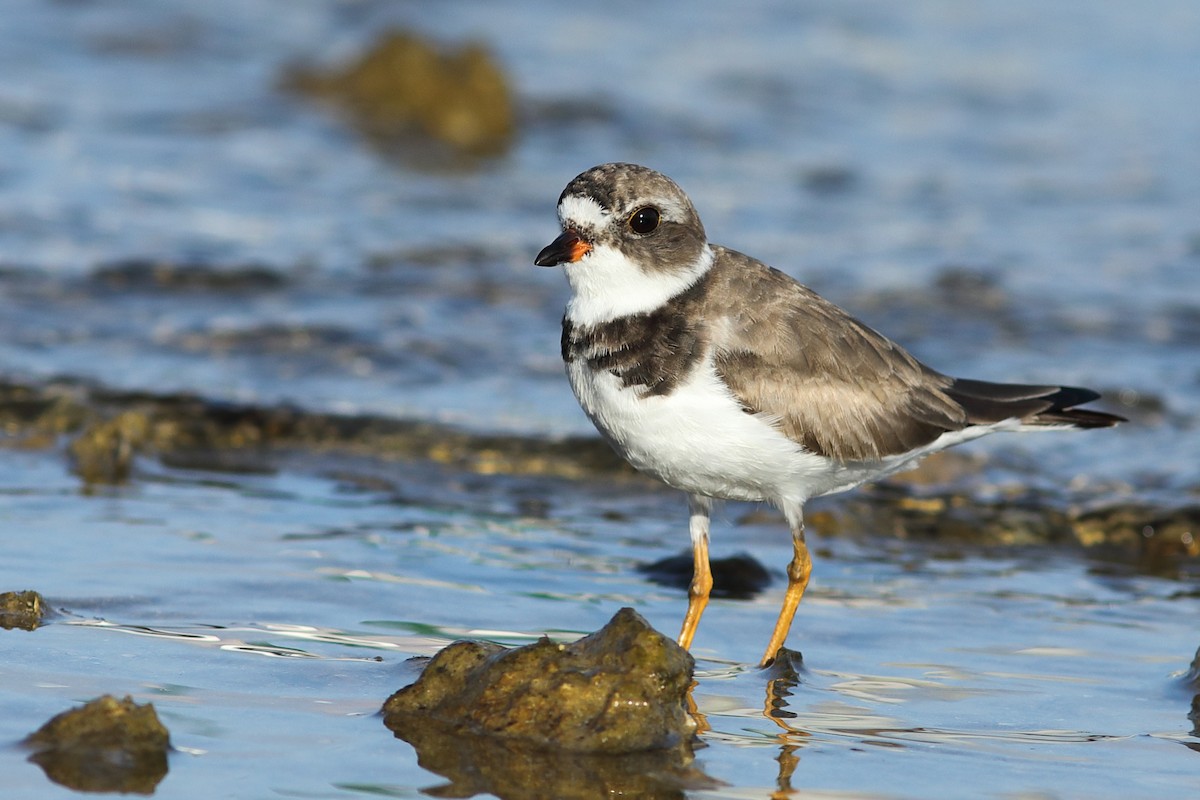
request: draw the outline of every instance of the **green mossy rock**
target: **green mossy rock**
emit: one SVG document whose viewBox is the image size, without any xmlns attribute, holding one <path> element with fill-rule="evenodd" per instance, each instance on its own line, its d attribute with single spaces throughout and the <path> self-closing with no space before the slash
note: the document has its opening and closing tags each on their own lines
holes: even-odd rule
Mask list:
<svg viewBox="0 0 1200 800">
<path fill-rule="evenodd" d="M 697 727 L 686 707 L 695 662 L 687 652 L 655 630 L 636 612 L 628 608 L 620 610 L 604 628 L 574 643 L 561 645 L 544 639 L 524 647 L 508 649 L 492 644 L 465 641 L 451 644 L 432 659 L 417 682 L 393 694 L 383 706 L 385 724 L 404 739 L 407 732 L 431 723 L 455 732 L 522 741 L 542 749 L 582 753 L 629 753 L 673 747 L 691 739 Z"/>
</svg>

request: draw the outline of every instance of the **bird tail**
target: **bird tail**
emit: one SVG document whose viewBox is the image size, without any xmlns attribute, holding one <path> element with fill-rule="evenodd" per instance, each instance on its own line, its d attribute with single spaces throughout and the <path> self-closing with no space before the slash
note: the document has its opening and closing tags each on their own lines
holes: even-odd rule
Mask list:
<svg viewBox="0 0 1200 800">
<path fill-rule="evenodd" d="M 1127 420 L 1119 415 L 1076 407 L 1098 399 L 1100 394 L 1087 388 L 994 383 L 967 379 L 956 379 L 943 391 L 963 408 L 967 415 L 969 424 L 990 424 L 1009 419 L 1019 419 L 1023 426 L 1041 427 L 1104 428 Z"/>
</svg>

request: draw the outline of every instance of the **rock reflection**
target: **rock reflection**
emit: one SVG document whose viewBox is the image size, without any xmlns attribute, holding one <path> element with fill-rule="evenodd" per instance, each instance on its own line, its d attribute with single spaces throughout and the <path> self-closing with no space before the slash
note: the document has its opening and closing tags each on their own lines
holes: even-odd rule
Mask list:
<svg viewBox="0 0 1200 800">
<path fill-rule="evenodd" d="M 414 747 L 420 766 L 445 778 L 450 782 L 421 790 L 433 797 L 465 797 L 489 793 L 505 800 L 528 800 L 532 798 L 561 798 L 565 800 L 587 800 L 622 796 L 654 799 L 683 798 L 686 791 L 715 787 L 716 783 L 695 766 L 690 745 L 682 744 L 670 749 L 628 754 L 588 754 L 541 750 L 521 742 L 464 734 L 451 727 L 433 724 L 408 727 L 394 734 Z"/>
<path fill-rule="evenodd" d="M 47 778 L 55 783 L 76 791 L 126 793 L 151 795 L 168 772 L 168 760 L 165 752 L 147 752 L 128 754 L 116 748 L 89 750 L 47 750 L 32 754 L 28 760 L 41 767 Z"/>
</svg>

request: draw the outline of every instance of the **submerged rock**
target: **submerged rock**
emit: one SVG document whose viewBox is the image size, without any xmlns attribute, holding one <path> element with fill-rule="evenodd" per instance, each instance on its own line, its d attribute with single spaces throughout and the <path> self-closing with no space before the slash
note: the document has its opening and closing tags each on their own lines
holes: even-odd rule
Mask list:
<svg viewBox="0 0 1200 800">
<path fill-rule="evenodd" d="M 694 666 L 693 658 L 672 640 L 657 632 L 636 612 L 625 607 L 603 629 L 572 644 L 558 644 L 546 639 L 512 650 L 493 644 L 465 641 L 455 643 L 440 651 L 430 662 L 417 682 L 392 694 L 383 707 L 385 724 L 405 740 L 432 725 L 454 735 L 475 735 L 519 742 L 544 750 L 602 754 L 619 754 L 669 748 L 689 743 L 697 727 L 686 707 Z"/>
<path fill-rule="evenodd" d="M 327 71 L 294 68 L 285 78 L 285 88 L 334 104 L 375 145 L 387 151 L 405 143 L 415 131 L 464 155 L 495 155 L 507 150 L 515 130 L 515 112 L 505 74 L 482 44 L 469 43 L 457 51 L 440 48 L 409 31 L 389 31 L 355 62 Z"/>
<path fill-rule="evenodd" d="M 121 700 L 105 694 L 81 707 L 58 714 L 25 740 L 24 744 L 35 751 L 28 759 L 40 766 L 51 780 L 74 790 L 85 791 L 151 794 L 168 771 L 167 754 L 170 746 L 168 730 L 160 723 L 152 704 L 138 705 L 129 696 Z"/>
<path fill-rule="evenodd" d="M 260 264 L 240 264 L 227 267 L 219 267 L 203 262 L 188 263 L 169 260 L 133 257 L 99 265 L 89 277 L 90 283 L 119 292 L 143 291 L 191 293 L 199 291 L 229 294 L 241 294 L 277 290 L 287 285 L 287 277 L 276 269 Z"/>
<path fill-rule="evenodd" d="M 39 627 L 46 613 L 45 602 L 41 595 L 35 591 L 28 590 L 16 592 L 11 591 L 0 593 L 0 627 L 7 629 L 18 628 L 31 631 Z"/>
<path fill-rule="evenodd" d="M 711 559 L 710 564 L 713 580 L 711 596 L 715 598 L 742 599 L 751 599 L 766 589 L 771 584 L 771 576 L 767 568 L 748 553 L 739 553 L 728 557 Z M 682 553 L 637 566 L 637 570 L 650 581 L 658 585 L 687 590 L 693 578 L 694 560 L 693 553 L 689 550 Z"/>
</svg>

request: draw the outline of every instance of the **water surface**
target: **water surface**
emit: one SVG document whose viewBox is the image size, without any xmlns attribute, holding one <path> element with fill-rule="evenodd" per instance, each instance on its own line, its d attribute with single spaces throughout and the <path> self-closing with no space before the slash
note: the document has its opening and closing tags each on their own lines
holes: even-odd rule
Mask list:
<svg viewBox="0 0 1200 800">
<path fill-rule="evenodd" d="M 637 160 L 672 174 L 695 200 L 712 240 L 755 254 L 807 282 L 947 373 L 998 380 L 1094 385 L 1135 424 L 1090 434 L 997 438 L 971 446 L 990 466 L 966 481 L 968 494 L 1018 482 L 1060 491 L 1063 502 L 1194 506 L 1200 481 L 1200 106 L 1195 102 L 1200 8 L 1182 0 L 1138 4 L 914 2 L 694 3 L 687 9 L 624 2 L 568 10 L 555 3 L 234 2 L 6 2 L 0 36 L 0 218 L 0 377 L 36 384 L 63 376 L 123 389 L 427 420 L 546 438 L 591 431 L 565 385 L 557 350 L 564 280 L 530 260 L 555 234 L 554 199 L 573 174 L 604 160 Z M 625 604 L 673 634 L 686 604 L 682 593 L 645 582 L 635 567 L 686 547 L 683 498 L 640 482 L 473 475 L 438 466 L 297 452 L 259 474 L 189 471 L 139 459 L 130 485 L 84 491 L 59 449 L 5 449 L 0 460 L 0 589 L 36 588 L 64 613 L 38 632 L 0 632 L 3 717 L 0 783 L 12 797 L 65 797 L 14 745 L 54 713 L 108 691 L 154 702 L 176 745 L 162 797 L 411 796 L 440 782 L 374 716 L 384 698 L 416 675 L 406 660 L 468 635 L 517 644 L 546 633 L 567 639 L 596 629 Z M 806 665 L 773 719 L 763 715 L 769 680 L 753 669 L 782 595 L 780 580 L 753 601 L 714 600 L 699 631 L 697 704 L 711 726 L 696 765 L 722 785 L 692 797 L 836 796 L 840 797 L 1195 796 L 1199 741 L 1182 673 L 1199 644 L 1196 583 L 1048 547 L 996 549 L 893 539 L 884 528 L 825 535 L 817 527 L 815 579 L 790 639 Z M 379 154 L 333 116 L 277 89 L 287 65 L 347 59 L 391 24 L 446 40 L 483 39 L 511 75 L 523 123 L 515 148 L 475 169 L 443 170 Z M 714 521 L 714 554 L 748 551 L 777 571 L 791 554 L 781 522 L 732 503 Z"/>
</svg>

